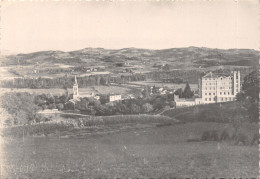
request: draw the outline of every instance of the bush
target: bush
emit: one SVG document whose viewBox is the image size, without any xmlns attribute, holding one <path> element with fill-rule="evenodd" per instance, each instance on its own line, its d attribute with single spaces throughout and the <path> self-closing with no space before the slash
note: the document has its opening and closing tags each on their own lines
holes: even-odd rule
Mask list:
<svg viewBox="0 0 260 179">
<path fill-rule="evenodd" d="M 232 139 L 231 138 L 231 137 L 228 131 L 226 130 L 225 130 L 221 133 L 220 138 L 220 140 L 224 141 Z"/>
<path fill-rule="evenodd" d="M 254 143 L 259 144 L 259 134 L 255 133 L 250 143 L 252 145 L 256 144 Z"/>
<path fill-rule="evenodd" d="M 238 145 L 241 143 L 244 145 L 248 145 L 249 143 L 249 139 L 247 135 L 243 133 L 234 133 L 232 138 L 234 138 L 232 139 L 236 142 L 233 144 Z"/>
<path fill-rule="evenodd" d="M 201 139 L 201 140 L 206 141 L 210 140 L 210 131 L 206 131 L 204 132 L 203 133 Z"/>
<path fill-rule="evenodd" d="M 206 141 L 218 141 L 219 139 L 219 138 L 218 134 L 216 130 L 209 130 L 211 131 L 207 131 L 203 132 L 201 139 L 201 140 Z"/>
</svg>

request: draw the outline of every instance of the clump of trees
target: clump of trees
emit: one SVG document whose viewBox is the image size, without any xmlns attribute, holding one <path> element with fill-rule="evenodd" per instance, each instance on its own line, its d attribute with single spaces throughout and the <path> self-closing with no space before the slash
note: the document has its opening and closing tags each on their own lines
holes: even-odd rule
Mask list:
<svg viewBox="0 0 260 179">
<path fill-rule="evenodd" d="M 76 102 L 75 105 L 71 103 L 67 103 L 64 107 L 64 109 L 71 110 L 75 109 L 80 111 L 85 114 L 100 116 L 116 115 L 121 114 L 142 114 L 149 113 L 161 110 L 162 109 L 168 107 L 166 108 L 174 107 L 173 96 L 173 94 L 168 94 L 166 95 L 157 95 L 151 96 L 144 98 L 126 99 L 124 100 L 111 103 L 107 103 L 105 102 L 106 98 L 106 96 L 101 96 L 101 100 L 96 100 L 93 98 L 81 98 L 80 101 Z"/>
<path fill-rule="evenodd" d="M 1 98 L 1 106 L 2 110 L 1 117 L 1 123 L 3 123 L 7 125 L 19 125 L 26 124 L 37 121 L 40 117 L 37 113 L 38 109 L 39 111 L 39 106 L 34 103 L 34 96 L 28 93 L 5 93 Z"/>
<path fill-rule="evenodd" d="M 183 92 L 182 88 L 177 89 L 174 94 L 179 95 L 180 98 L 192 98 L 194 96 L 194 92 L 192 91 L 191 90 L 189 83 L 186 83 L 186 85 L 184 90 Z"/>
<path fill-rule="evenodd" d="M 254 71 L 252 72 L 246 76 L 245 75 L 244 81 L 242 85 L 242 90 L 241 92 L 237 94 L 236 98 L 239 103 L 238 104 L 246 110 L 248 114 L 248 116 L 251 122 L 258 122 L 259 118 L 258 103 L 259 105 L 259 86 L 258 75 L 257 71 Z"/>
</svg>

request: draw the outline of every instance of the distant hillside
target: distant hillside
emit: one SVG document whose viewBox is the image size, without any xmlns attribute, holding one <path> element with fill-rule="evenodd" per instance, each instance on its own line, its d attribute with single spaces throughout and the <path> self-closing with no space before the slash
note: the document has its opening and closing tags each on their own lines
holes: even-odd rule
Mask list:
<svg viewBox="0 0 260 179">
<path fill-rule="evenodd" d="M 253 66 L 258 65 L 259 53 L 258 51 L 247 49 L 231 49 L 227 50 L 192 47 L 186 48 L 175 48 L 159 50 L 155 50 L 132 48 L 126 48 L 114 50 L 115 49 L 91 48 L 87 48 L 80 50 L 67 52 L 59 51 L 43 51 L 25 54 L 10 55 L 8 56 L 2 57 L 1 61 L 3 65 L 30 65 L 41 64 L 56 63 L 76 66 L 80 66 L 84 64 L 90 66 L 94 65 L 113 66 L 119 63 L 123 63 L 128 62 L 137 64 L 143 62 L 148 62 L 151 66 L 157 63 L 169 64 L 178 68 L 195 67 L 209 67 L 222 65 L 239 66 Z"/>
</svg>

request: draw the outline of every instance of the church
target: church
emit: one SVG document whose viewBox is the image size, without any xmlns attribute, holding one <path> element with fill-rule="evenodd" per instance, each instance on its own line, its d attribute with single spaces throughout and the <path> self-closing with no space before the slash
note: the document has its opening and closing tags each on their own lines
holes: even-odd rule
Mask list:
<svg viewBox="0 0 260 179">
<path fill-rule="evenodd" d="M 76 74 L 75 77 L 73 87 L 73 100 L 72 98 L 71 102 L 75 102 L 80 100 L 80 98 L 88 97 L 88 98 L 92 97 L 98 100 L 99 98 L 100 97 L 91 90 L 88 90 L 90 91 L 84 89 L 84 91 L 82 90 L 81 92 L 79 89 Z"/>
</svg>

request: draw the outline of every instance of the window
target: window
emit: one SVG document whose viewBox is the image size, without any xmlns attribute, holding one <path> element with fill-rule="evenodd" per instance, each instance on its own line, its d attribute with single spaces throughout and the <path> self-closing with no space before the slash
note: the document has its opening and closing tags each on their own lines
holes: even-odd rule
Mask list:
<svg viewBox="0 0 260 179">
<path fill-rule="evenodd" d="M 211 88 L 210 89 L 211 91 Z"/>
<path fill-rule="evenodd" d="M 223 101 L 223 98 L 221 98 L 221 101 Z"/>
<path fill-rule="evenodd" d="M 207 95 L 207 93 L 204 94 Z"/>
<path fill-rule="evenodd" d="M 228 96 L 230 93 L 231 92 L 228 92 Z"/>
<path fill-rule="evenodd" d="M 227 101 L 227 98 L 225 98 L 225 101 Z"/>
<path fill-rule="evenodd" d="M 212 94 L 215 95 L 215 93 Z"/>
<path fill-rule="evenodd" d="M 224 96 L 226 93 L 227 92 L 224 92 Z"/>
<path fill-rule="evenodd" d="M 222 95 L 222 92 L 220 92 L 220 95 Z"/>
<path fill-rule="evenodd" d="M 211 93 L 208 94 L 211 95 Z"/>
<path fill-rule="evenodd" d="M 205 98 L 205 101 L 207 101 L 207 98 Z"/>
<path fill-rule="evenodd" d="M 209 98 L 209 101 L 211 101 L 211 98 Z"/>
</svg>

